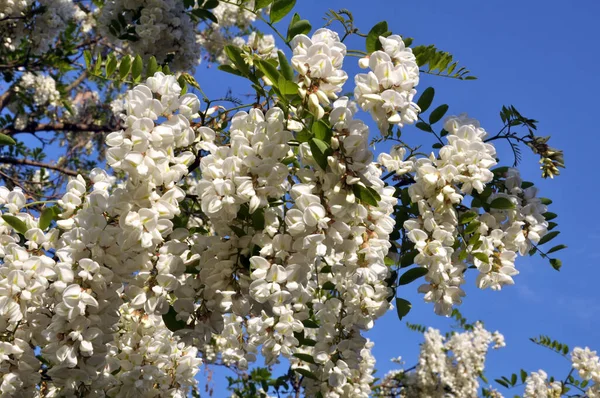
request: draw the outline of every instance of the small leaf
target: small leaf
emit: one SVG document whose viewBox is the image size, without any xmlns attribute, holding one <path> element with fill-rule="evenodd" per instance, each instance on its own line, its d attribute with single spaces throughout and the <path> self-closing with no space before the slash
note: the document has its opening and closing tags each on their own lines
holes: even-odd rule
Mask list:
<svg viewBox="0 0 600 398">
<path fill-rule="evenodd" d="M 313 320 L 309 319 L 307 319 L 302 321 L 301 321 L 305 328 L 319 328 L 319 324 Z"/>
<path fill-rule="evenodd" d="M 427 87 L 423 92 L 419 98 L 416 104 L 420 107 L 421 113 L 425 112 L 430 106 L 433 100 L 435 93 L 435 91 L 433 87 Z"/>
<path fill-rule="evenodd" d="M 352 185 L 354 196 L 361 202 L 372 206 L 376 206 L 381 199 L 380 195 L 373 189 L 365 186 L 361 183 L 359 183 Z"/>
<path fill-rule="evenodd" d="M 335 284 L 332 282 L 331 281 L 327 281 L 322 285 L 322 289 L 327 290 L 335 290 L 336 288 Z"/>
<path fill-rule="evenodd" d="M 566 248 L 567 248 L 567 246 L 563 244 L 562 244 L 554 247 L 547 251 L 547 254 L 553 253 L 557 251 L 562 250 Z"/>
<path fill-rule="evenodd" d="M 551 231 L 542 237 L 538 243 L 538 245 L 542 245 L 548 242 L 560 234 L 560 231 Z"/>
<path fill-rule="evenodd" d="M 421 277 L 427 275 L 428 271 L 428 269 L 424 267 L 415 267 L 417 268 L 412 268 L 400 276 L 398 284 L 400 285 L 404 285 L 408 284 Z"/>
<path fill-rule="evenodd" d="M 120 66 L 119 67 L 119 75 L 122 80 L 128 75 L 131 69 L 132 61 L 131 57 L 127 55 L 122 59 Z"/>
<path fill-rule="evenodd" d="M 544 218 L 548 221 L 555 219 L 557 216 L 557 214 L 551 212 L 547 212 L 543 214 Z"/>
<path fill-rule="evenodd" d="M 459 222 L 462 226 L 462 224 L 467 224 L 476 219 L 478 215 L 478 213 L 474 211 L 468 211 L 464 213 L 459 217 Z"/>
<path fill-rule="evenodd" d="M 217 68 L 222 71 L 239 76 L 244 77 L 244 76 L 239 70 L 235 68 L 230 65 L 225 65 L 224 63 L 223 65 L 219 65 Z"/>
<path fill-rule="evenodd" d="M 186 328 L 186 322 L 177 319 L 177 313 L 173 307 L 174 306 L 169 306 L 169 309 L 167 313 L 162 315 L 162 317 L 166 327 L 173 332 Z"/>
<path fill-rule="evenodd" d="M 147 70 L 147 76 L 153 76 L 158 70 L 158 64 L 156 59 L 153 55 L 148 61 Z"/>
<path fill-rule="evenodd" d="M 293 355 L 297 358 L 303 361 L 309 363 L 317 365 L 314 359 L 311 355 L 300 353 L 294 353 Z"/>
<path fill-rule="evenodd" d="M 236 46 L 231 45 L 227 45 L 224 50 L 229 59 L 232 61 L 233 65 L 237 69 L 245 76 L 249 76 L 250 72 L 249 68 L 242 56 L 241 50 Z"/>
<path fill-rule="evenodd" d="M 433 131 L 430 125 L 426 123 L 420 121 L 416 123 L 415 126 L 421 130 L 425 131 L 426 132 L 433 132 Z"/>
<path fill-rule="evenodd" d="M 381 21 L 372 27 L 367 36 L 366 41 L 366 49 L 367 53 L 371 53 L 378 50 L 379 37 L 384 35 L 388 30 L 388 25 L 386 21 Z"/>
<path fill-rule="evenodd" d="M 306 369 L 302 368 L 294 368 L 294 371 L 307 378 L 315 380 L 318 380 L 317 376 L 313 373 Z"/>
<path fill-rule="evenodd" d="M 7 135 L 0 133 L 0 146 L 3 145 L 16 145 L 16 143 L 14 139 Z"/>
<path fill-rule="evenodd" d="M 465 229 L 465 233 L 468 234 L 474 233 L 480 226 L 481 224 L 482 223 L 477 220 L 474 220 L 469 223 L 469 224 Z"/>
<path fill-rule="evenodd" d="M 139 78 L 140 80 L 143 69 L 143 61 L 141 57 L 142 56 L 137 55 L 134 60 L 132 66 L 132 76 L 134 81 L 139 81 Z"/>
<path fill-rule="evenodd" d="M 315 138 L 317 138 L 325 142 L 329 143 L 331 140 L 332 134 L 331 127 L 328 126 L 323 120 L 319 120 L 313 124 L 312 129 Z"/>
<path fill-rule="evenodd" d="M 409 266 L 413 264 L 415 257 L 420 253 L 416 250 L 412 250 L 404 253 L 401 258 L 400 263 L 401 268 L 404 268 Z"/>
<path fill-rule="evenodd" d="M 412 304 L 408 301 L 404 299 L 396 297 L 396 307 L 398 316 L 400 320 L 407 315 L 410 311 L 412 307 Z"/>
<path fill-rule="evenodd" d="M 286 79 L 290 81 L 293 80 L 294 76 L 294 72 L 287 59 L 284 53 L 280 50 L 278 52 L 279 65 L 281 73 L 282 76 Z"/>
<path fill-rule="evenodd" d="M 430 125 L 437 123 L 437 122 L 443 118 L 447 111 L 449 107 L 445 104 L 438 106 L 435 110 L 432 111 L 429 117 L 429 121 Z"/>
<path fill-rule="evenodd" d="M 293 19 L 288 28 L 287 37 L 288 42 L 292 40 L 296 36 L 301 34 L 305 34 L 309 33 L 312 28 L 311 23 L 307 20 L 300 20 L 294 21 Z"/>
<path fill-rule="evenodd" d="M 191 11 L 192 15 L 202 20 L 209 20 L 217 24 L 219 23 L 219 22 L 215 15 L 211 12 L 205 9 L 202 9 L 198 8 Z"/>
<path fill-rule="evenodd" d="M 41 213 L 40 217 L 38 221 L 38 227 L 42 230 L 44 230 L 48 228 L 53 220 L 55 220 L 57 216 L 57 214 L 54 208 L 52 207 L 46 207 Z"/>
<path fill-rule="evenodd" d="M 321 140 L 316 138 L 312 138 L 309 142 L 310 149 L 314 159 L 319 166 L 324 170 L 326 170 L 328 165 L 327 158 L 331 150 L 330 145 Z"/>
<path fill-rule="evenodd" d="M 287 96 L 292 96 L 297 94 L 298 92 L 298 85 L 295 83 L 291 81 L 286 79 L 282 76 L 280 76 L 277 85 L 279 90 L 282 95 Z"/>
<path fill-rule="evenodd" d="M 553 268 L 558 271 L 559 271 L 562 266 L 562 261 L 558 259 L 550 259 L 550 263 Z"/>
<path fill-rule="evenodd" d="M 258 62 L 257 60 L 257 65 L 260 71 L 262 71 L 265 75 L 271 82 L 273 85 L 277 85 L 279 80 L 280 74 L 276 67 L 267 61 L 259 60 Z"/>
<path fill-rule="evenodd" d="M 85 50 L 83 54 L 86 66 L 87 69 L 91 69 L 92 63 L 92 55 L 90 51 L 89 50 Z"/>
<path fill-rule="evenodd" d="M 474 252 L 476 253 L 472 253 L 475 258 L 486 264 L 489 264 L 489 256 L 482 252 Z"/>
<path fill-rule="evenodd" d="M 2 215 L 2 217 L 6 223 L 10 225 L 13 229 L 20 233 L 24 235 L 27 231 L 27 227 L 25 223 L 17 217 L 11 215 L 5 214 L 6 215 Z"/>
<path fill-rule="evenodd" d="M 503 197 L 499 197 L 495 199 L 490 203 L 490 208 L 499 209 L 514 209 L 517 207 L 516 206 L 512 201 L 507 198 Z"/>
<path fill-rule="evenodd" d="M 528 376 L 526 371 L 522 369 L 520 371 L 521 382 L 524 383 L 527 378 L 527 376 Z"/>
<path fill-rule="evenodd" d="M 296 0 L 275 0 L 271 6 L 270 15 L 270 20 L 271 24 L 276 23 L 285 17 L 293 8 L 295 6 Z"/>
<path fill-rule="evenodd" d="M 268 7 L 274 0 L 256 0 L 255 5 L 255 11 L 261 9 Z"/>
<path fill-rule="evenodd" d="M 108 58 L 105 67 L 105 77 L 109 77 L 113 74 L 116 69 L 117 65 L 117 61 L 113 53 Z"/>
</svg>

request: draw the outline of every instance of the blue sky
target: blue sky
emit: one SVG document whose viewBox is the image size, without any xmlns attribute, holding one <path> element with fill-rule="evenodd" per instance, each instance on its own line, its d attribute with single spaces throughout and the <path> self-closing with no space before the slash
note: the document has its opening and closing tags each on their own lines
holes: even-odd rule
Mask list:
<svg viewBox="0 0 600 398">
<path fill-rule="evenodd" d="M 569 370 L 569 362 L 530 342 L 529 337 L 546 334 L 571 346 L 580 345 L 599 349 L 597 338 L 600 327 L 600 290 L 597 285 L 600 275 L 600 216 L 593 203 L 597 203 L 600 190 L 592 177 L 592 162 L 600 145 L 600 136 L 592 120 L 598 104 L 596 93 L 599 89 L 597 40 L 600 36 L 597 19 L 600 14 L 600 3 L 593 1 L 562 2 L 545 0 L 463 1 L 458 2 L 377 0 L 369 1 L 330 0 L 326 1 L 302 0 L 295 10 L 318 28 L 327 9 L 347 8 L 354 13 L 357 25 L 364 31 L 386 18 L 393 33 L 415 38 L 414 44 L 432 44 L 451 53 L 479 79 L 472 82 L 422 76 L 419 92 L 431 85 L 436 88 L 436 104 L 450 104 L 449 114 L 468 113 L 479 120 L 489 133 L 495 133 L 501 126 L 498 113 L 502 105 L 513 104 L 524 116 L 539 120 L 539 135 L 552 135 L 550 145 L 564 150 L 567 167 L 555 180 L 541 180 L 536 158 L 526 155 L 520 168 L 525 179 L 536 182 L 542 195 L 554 200 L 550 210 L 558 214 L 560 235 L 555 241 L 570 247 L 559 253 L 564 265 L 560 272 L 554 271 L 547 262 L 537 257 L 518 258 L 517 267 L 522 273 L 515 278 L 516 284 L 499 292 L 477 290 L 474 285 L 474 274 L 466 284 L 467 297 L 460 309 L 469 320 L 483 319 L 488 329 L 501 331 L 506 336 L 507 347 L 489 354 L 486 372 L 489 380 L 523 369 L 530 371 L 542 368 L 559 378 L 564 378 Z M 393 311 L 380 320 L 368 335 L 375 343 L 378 374 L 382 375 L 393 366 L 389 358 L 401 355 L 410 366 L 415 362 L 422 337 L 406 328 Z M 195 75 L 207 94 L 220 95 L 230 86 L 235 96 L 250 92 L 241 79 L 225 76 L 201 65 Z M 412 283 L 398 293 L 413 302 L 413 310 L 405 320 L 449 330 L 450 320 L 436 316 L 431 305 L 425 304 Z M 218 370 L 212 383 L 217 397 L 224 396 L 222 372 Z M 418 129 L 404 129 L 404 137 L 414 137 L 415 142 L 429 138 Z M 508 148 L 498 143 L 501 158 L 507 166 L 512 162 Z M 357 72 L 356 59 L 348 57 L 344 65 L 350 76 Z M 363 38 L 348 41 L 349 48 L 364 49 Z M 354 86 L 349 80 L 344 91 L 350 91 Z M 278 25 L 285 32 L 287 18 Z M 503 391 L 509 397 L 520 391 Z"/>
</svg>

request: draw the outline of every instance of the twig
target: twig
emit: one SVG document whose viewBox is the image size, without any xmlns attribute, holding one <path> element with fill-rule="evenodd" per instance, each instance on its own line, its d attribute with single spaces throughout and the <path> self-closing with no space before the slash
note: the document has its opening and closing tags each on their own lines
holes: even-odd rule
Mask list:
<svg viewBox="0 0 600 398">
<path fill-rule="evenodd" d="M 45 168 L 57 171 L 64 174 L 72 176 L 77 176 L 79 173 L 76 171 L 70 169 L 64 168 L 51 164 L 38 162 L 26 159 L 19 159 L 8 157 L 0 157 L 0 163 L 10 164 L 17 165 L 23 165 L 36 167 Z"/>
</svg>

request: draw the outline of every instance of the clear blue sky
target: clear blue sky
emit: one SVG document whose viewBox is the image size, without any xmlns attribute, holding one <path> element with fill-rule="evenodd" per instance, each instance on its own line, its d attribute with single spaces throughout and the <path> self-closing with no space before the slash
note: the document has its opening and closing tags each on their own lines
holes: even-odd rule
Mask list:
<svg viewBox="0 0 600 398">
<path fill-rule="evenodd" d="M 600 216 L 593 203 L 597 203 L 600 189 L 592 175 L 592 162 L 600 145 L 600 135 L 591 117 L 597 113 L 600 57 L 597 52 L 597 40 L 600 36 L 597 19 L 600 14 L 600 3 L 591 0 L 571 2 L 542 0 L 466 1 L 459 2 L 379 0 L 364 1 L 332 0 L 325 1 L 301 0 L 296 10 L 318 28 L 327 9 L 346 8 L 353 12 L 358 26 L 365 32 L 377 22 L 386 18 L 393 33 L 415 38 L 415 44 L 434 44 L 450 53 L 480 79 L 466 82 L 423 76 L 418 88 L 420 92 L 431 84 L 436 87 L 436 104 L 448 103 L 452 114 L 467 112 L 481 121 L 484 128 L 493 134 L 501 127 L 498 113 L 502 105 L 514 104 L 525 116 L 539 120 L 540 135 L 552 135 L 551 144 L 564 150 L 567 167 L 555 180 L 541 180 L 536 159 L 526 155 L 521 168 L 524 179 L 537 182 L 542 194 L 554 200 L 550 210 L 558 214 L 560 235 L 555 241 L 570 246 L 560 253 L 564 268 L 559 272 L 554 271 L 547 262 L 537 257 L 518 258 L 517 267 L 522 273 L 515 278 L 516 284 L 499 292 L 480 291 L 474 287 L 474 273 L 468 280 L 466 300 L 460 309 L 469 320 L 482 319 L 490 330 L 498 329 L 506 336 L 507 348 L 490 353 L 486 374 L 490 380 L 522 368 L 531 371 L 543 368 L 560 378 L 565 378 L 569 362 L 528 341 L 529 337 L 546 334 L 571 346 L 588 345 L 593 349 L 600 349 L 598 338 L 600 327 Z M 410 366 L 415 361 L 422 336 L 410 330 L 391 312 L 378 322 L 369 337 L 375 341 L 378 374 L 382 375 L 392 367 L 389 358 L 402 355 Z M 451 321 L 434 315 L 432 306 L 424 304 L 413 283 L 398 293 L 413 302 L 413 310 L 405 320 L 448 330 Z M 198 68 L 196 76 L 206 92 L 217 96 L 230 87 L 237 96 L 248 92 L 241 79 L 225 77 L 202 65 Z M 222 373 L 218 372 L 213 383 L 216 397 L 224 396 Z M 345 66 L 351 77 L 356 70 L 356 59 L 347 57 Z M 405 129 L 405 136 L 414 135 L 415 139 L 428 138 L 418 129 Z M 499 147 L 505 165 L 512 162 L 506 147 Z M 348 42 L 350 48 L 364 49 L 361 39 Z M 349 80 L 344 91 L 350 91 L 354 86 Z M 520 391 L 502 391 L 511 396 Z M 287 26 L 285 21 L 280 23 L 283 31 Z"/>
</svg>

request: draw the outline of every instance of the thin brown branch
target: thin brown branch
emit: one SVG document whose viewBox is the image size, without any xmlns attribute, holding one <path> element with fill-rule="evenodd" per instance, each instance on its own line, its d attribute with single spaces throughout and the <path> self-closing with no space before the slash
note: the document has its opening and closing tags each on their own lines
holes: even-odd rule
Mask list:
<svg viewBox="0 0 600 398">
<path fill-rule="evenodd" d="M 114 131 L 115 129 L 109 126 L 81 123 L 39 123 L 41 124 L 34 125 L 21 129 L 8 128 L 0 131 L 0 132 L 9 136 L 24 133 L 31 133 L 47 131 L 64 131 L 87 132 L 103 132 L 108 133 Z"/>
<path fill-rule="evenodd" d="M 76 171 L 69 169 L 60 167 L 52 164 L 44 163 L 39 162 L 26 159 L 19 159 L 8 157 L 0 157 L 0 163 L 19 165 L 31 166 L 36 167 L 45 168 L 57 171 L 66 175 L 73 176 L 77 176 L 79 173 Z"/>
<path fill-rule="evenodd" d="M 87 75 L 87 70 L 84 70 L 80 76 L 67 86 L 65 90 L 67 93 L 69 92 L 78 86 L 86 79 Z"/>
</svg>

